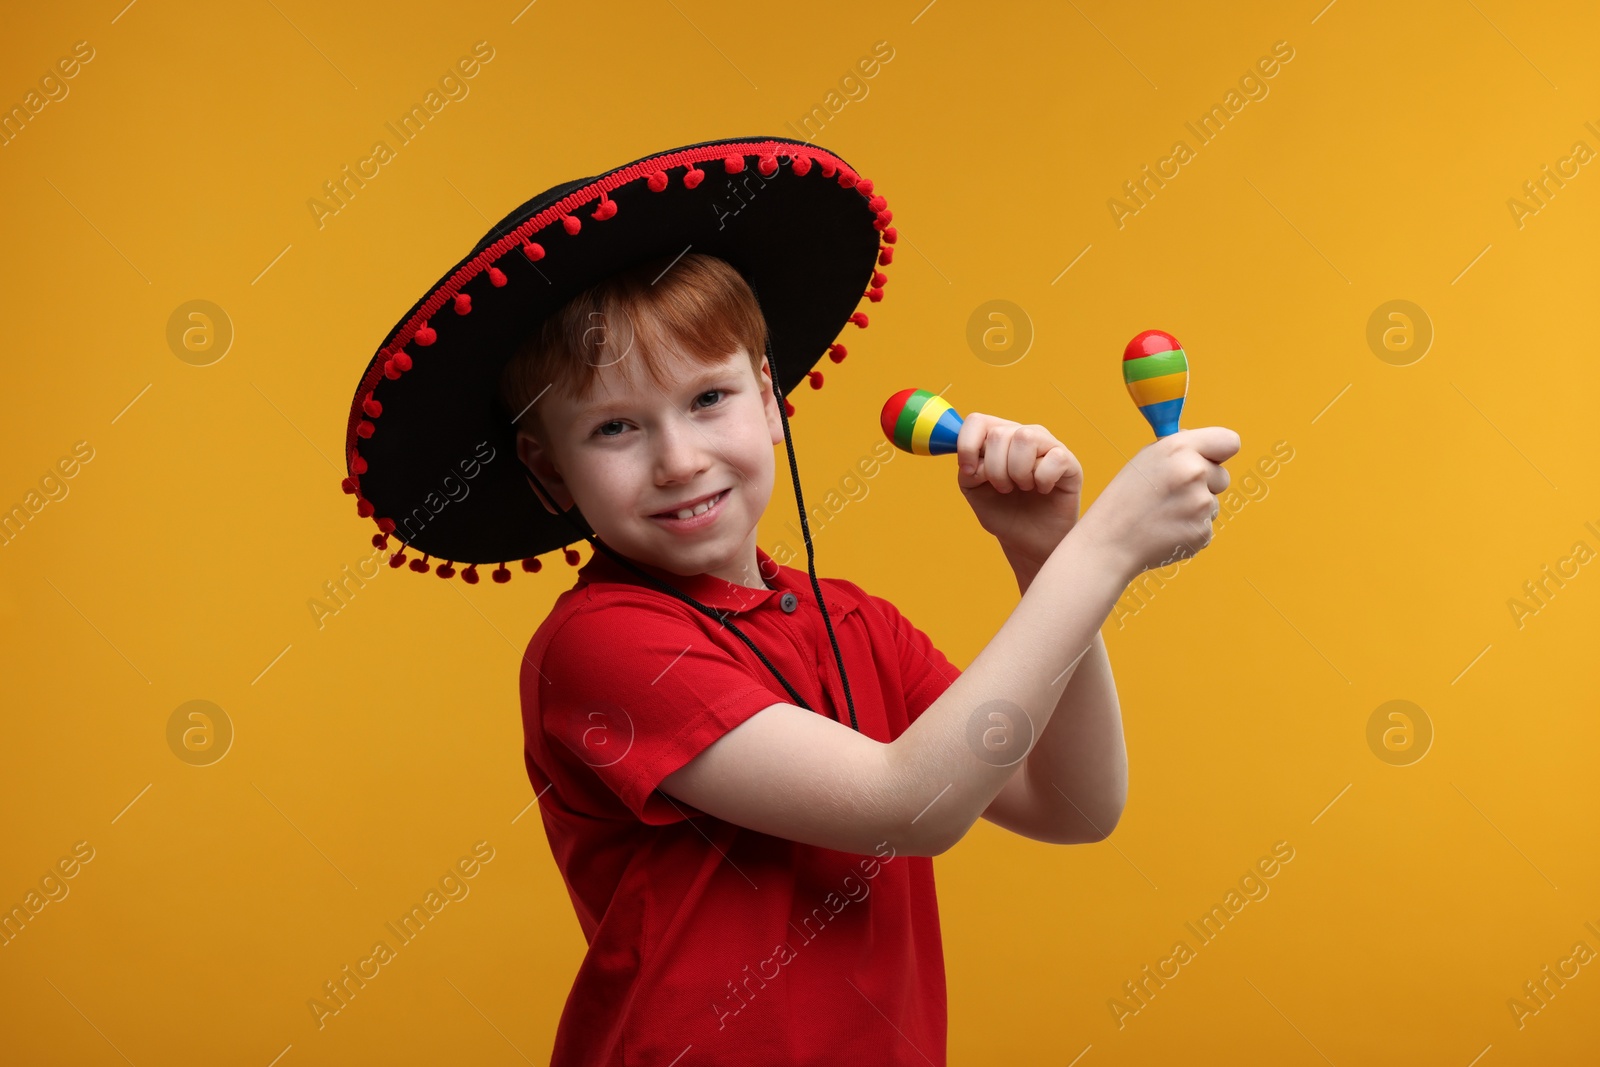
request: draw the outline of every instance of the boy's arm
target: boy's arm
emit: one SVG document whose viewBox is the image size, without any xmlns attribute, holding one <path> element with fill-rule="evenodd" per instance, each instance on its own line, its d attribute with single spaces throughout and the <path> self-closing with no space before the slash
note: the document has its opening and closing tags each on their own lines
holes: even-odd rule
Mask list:
<svg viewBox="0 0 1600 1067">
<path fill-rule="evenodd" d="M 1059 844 L 1086 843 L 1105 839 L 1119 821 L 1127 796 L 1128 765 L 1118 698 L 1103 636 L 1097 631 L 1088 649 L 1069 671 L 1066 688 L 1056 705 L 1050 725 L 1016 769 L 1016 774 L 983 812 L 984 819 L 1027 838 Z M 1012 560 L 1020 591 L 1025 594 L 1038 572 L 1038 567 Z"/>
<path fill-rule="evenodd" d="M 1015 765 L 1000 765 L 973 740 L 994 711 L 1030 718 L 1035 736 L 1043 736 L 1067 687 L 1068 669 L 1093 639 L 1131 578 L 1129 561 L 1086 515 L 1042 565 L 1016 607 L 971 665 L 891 744 L 883 744 L 825 717 L 787 703 L 772 704 L 736 727 L 661 782 L 660 790 L 720 819 L 773 835 L 846 852 L 869 854 L 886 841 L 900 854 L 938 855 L 958 841 L 1011 781 L 1027 782 Z M 1056 765 L 1040 763 L 1049 775 Z"/>
</svg>

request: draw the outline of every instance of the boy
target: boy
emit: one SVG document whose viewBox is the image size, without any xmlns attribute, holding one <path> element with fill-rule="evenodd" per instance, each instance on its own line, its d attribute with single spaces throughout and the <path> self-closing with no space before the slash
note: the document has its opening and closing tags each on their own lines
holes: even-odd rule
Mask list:
<svg viewBox="0 0 1600 1067">
<path fill-rule="evenodd" d="M 794 173 L 757 188 L 739 218 L 750 242 L 719 245 L 702 229 L 709 254 L 688 250 L 577 272 L 589 284 L 519 321 L 524 325 L 510 354 L 497 361 L 499 400 L 515 424 L 515 453 L 548 523 L 564 520 L 597 549 L 532 638 L 521 668 L 526 770 L 589 948 L 559 1024 L 552 1063 L 944 1063 L 945 993 L 931 857 L 948 849 L 981 816 L 1023 835 L 1059 844 L 1102 839 L 1115 825 L 1126 794 L 1126 763 L 1115 691 L 1098 629 L 1127 582 L 1207 542 L 1238 435 L 1220 428 L 1181 432 L 1143 449 L 1079 521 L 1082 474 L 1073 455 L 1045 430 L 973 412 L 960 432 L 956 482 L 1016 572 L 1022 601 L 963 674 L 888 602 L 843 579 L 817 579 L 801 500 L 810 575 L 779 565 L 756 545 L 757 524 L 772 492 L 774 446 L 788 442 L 786 396 L 845 322 L 834 276 L 862 279 L 859 233 L 894 242 L 879 198 L 839 201 L 805 176 L 814 163 L 843 189 L 867 184 L 832 155 L 778 138 L 690 147 L 589 180 L 599 204 L 591 218 L 649 210 L 641 185 L 654 192 L 669 159 L 689 189 L 700 151 L 737 174 L 734 161 L 786 152 Z M 781 272 L 763 274 L 758 265 L 788 254 L 772 231 L 785 216 L 844 266 L 835 272 L 820 258 L 796 274 L 787 301 Z M 488 558 L 436 512 L 410 531 L 409 545 L 429 542 Z M 537 228 L 571 209 L 567 197 L 548 199 L 542 213 L 491 232 L 477 256 L 492 257 L 507 232 Z M 457 296 L 428 297 L 392 338 Z M 429 381 L 427 398 L 461 379 L 466 369 Z M 453 406 L 422 399 L 432 426 Z M 472 257 L 440 289 L 489 260 Z"/>
</svg>

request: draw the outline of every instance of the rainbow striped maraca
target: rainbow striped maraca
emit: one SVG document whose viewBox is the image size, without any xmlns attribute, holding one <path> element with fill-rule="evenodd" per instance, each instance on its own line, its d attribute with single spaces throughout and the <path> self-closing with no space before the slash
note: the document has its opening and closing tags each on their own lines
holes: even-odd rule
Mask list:
<svg viewBox="0 0 1600 1067">
<path fill-rule="evenodd" d="M 1173 336 L 1161 330 L 1147 330 L 1134 337 L 1125 348 L 1122 365 L 1124 381 L 1132 398 L 1152 427 L 1158 439 L 1177 432 L 1188 385 L 1188 362 L 1183 348 Z"/>
<path fill-rule="evenodd" d="M 948 454 L 956 451 L 957 437 L 964 420 L 949 403 L 935 393 L 919 389 L 905 389 L 891 396 L 882 409 L 880 420 L 885 435 L 897 447 L 912 454 L 925 456 Z"/>
</svg>

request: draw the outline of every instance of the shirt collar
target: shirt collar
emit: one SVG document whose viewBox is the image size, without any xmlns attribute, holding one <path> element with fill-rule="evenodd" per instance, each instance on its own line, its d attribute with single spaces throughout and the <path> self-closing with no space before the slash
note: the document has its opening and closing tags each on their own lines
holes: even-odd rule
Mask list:
<svg viewBox="0 0 1600 1067">
<path fill-rule="evenodd" d="M 777 564 L 757 545 L 756 550 L 759 572 L 773 588 L 746 587 L 709 574 L 679 575 L 633 559 L 635 565 L 657 576 L 686 595 L 713 609 L 738 613 L 749 611 L 792 592 L 804 603 L 815 603 L 808 576 L 791 568 Z M 617 562 L 604 552 L 597 550 L 579 570 L 579 579 L 586 583 L 604 582 L 638 585 L 660 592 L 660 588 Z M 849 606 L 832 590 L 827 590 L 826 603 L 831 614 L 842 615 Z"/>
</svg>

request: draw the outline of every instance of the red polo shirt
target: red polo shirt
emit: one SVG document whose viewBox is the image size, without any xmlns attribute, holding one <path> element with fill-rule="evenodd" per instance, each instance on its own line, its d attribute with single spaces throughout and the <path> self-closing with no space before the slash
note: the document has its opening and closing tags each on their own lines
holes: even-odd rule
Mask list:
<svg viewBox="0 0 1600 1067">
<path fill-rule="evenodd" d="M 946 1062 L 946 988 L 932 861 L 880 846 L 875 855 L 856 855 L 789 841 L 717 819 L 658 791 L 659 782 L 756 711 L 791 699 L 763 664 L 725 627 L 596 552 L 532 637 L 520 677 L 526 761 L 549 843 L 588 945 L 557 1029 L 553 1067 L 600 1065 L 940 1065 Z M 896 737 L 961 673 L 891 604 L 842 579 L 820 578 L 862 734 L 887 743 Z M 775 588 L 758 591 L 709 576 L 662 575 L 688 595 L 728 615 L 817 712 L 850 724 L 831 648 L 806 572 L 776 564 L 758 548 L 761 571 Z"/>
</svg>

